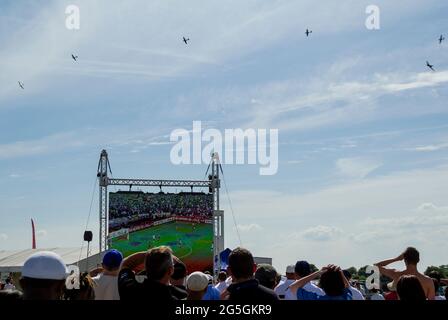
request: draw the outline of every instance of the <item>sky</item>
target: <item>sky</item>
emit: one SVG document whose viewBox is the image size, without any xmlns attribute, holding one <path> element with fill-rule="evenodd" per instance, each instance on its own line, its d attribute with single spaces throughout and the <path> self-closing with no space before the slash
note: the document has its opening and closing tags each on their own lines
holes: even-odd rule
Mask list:
<svg viewBox="0 0 448 320">
<path fill-rule="evenodd" d="M 102 148 L 108 151 L 114 177 L 129 178 L 203 179 L 207 165 L 173 165 L 170 160 L 170 133 L 177 128 L 192 130 L 193 121 L 202 121 L 203 126 L 223 131 L 231 128 L 278 129 L 279 172 L 271 176 L 260 176 L 259 165 L 222 165 L 229 193 L 221 189 L 221 205 L 225 212 L 225 246 L 232 248 L 242 244 L 257 256 L 272 257 L 274 265 L 281 271 L 289 264 L 305 259 L 319 266 L 330 263 L 359 267 L 398 255 L 408 246 L 416 246 L 421 252 L 422 266 L 447 264 L 448 190 L 448 57 L 448 43 L 438 44 L 440 34 L 448 35 L 448 22 L 444 13 L 448 8 L 446 1 L 315 0 L 141 1 L 80 0 L 64 1 L 3 0 L 0 4 L 0 250 L 26 249 L 31 246 L 30 217 L 36 221 L 38 247 L 81 247 L 84 228 L 94 230 L 94 240 L 98 241 L 98 192 L 95 187 L 97 164 Z M 80 7 L 80 30 L 68 30 L 65 25 L 67 5 Z M 367 5 L 380 7 L 380 30 L 368 30 L 365 25 Z M 426 67 L 426 60 L 435 66 L 435 73 Z M 307 27 L 314 32 L 307 38 L 304 33 Z M 236 227 L 231 213 L 229 198 L 234 211 Z M 182 36 L 190 38 L 188 45 L 183 44 Z M 71 59 L 71 54 L 79 55 L 77 63 Z M 18 81 L 24 82 L 25 91 L 18 86 Z"/>
</svg>

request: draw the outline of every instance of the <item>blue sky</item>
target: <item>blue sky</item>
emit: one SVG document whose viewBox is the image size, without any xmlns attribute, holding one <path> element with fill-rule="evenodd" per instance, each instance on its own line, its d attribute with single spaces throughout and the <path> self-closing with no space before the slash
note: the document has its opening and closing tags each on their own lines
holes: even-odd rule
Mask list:
<svg viewBox="0 0 448 320">
<path fill-rule="evenodd" d="M 336 263 L 345 267 L 365 265 L 397 254 L 409 244 L 421 249 L 423 265 L 447 263 L 446 228 L 448 224 L 448 173 L 447 44 L 438 45 L 437 39 L 442 32 L 448 36 L 448 23 L 444 14 L 448 8 L 444 1 L 373 1 L 381 10 L 381 30 L 370 31 L 365 28 L 365 9 L 372 1 L 232 1 L 39 1 L 1 1 L 0 11 L 0 250 L 27 248 L 31 245 L 29 218 L 36 219 L 39 247 L 79 246 L 89 210 L 99 153 L 104 148 L 109 151 L 114 177 L 203 178 L 207 166 L 195 165 L 171 165 L 169 135 L 176 128 L 191 129 L 193 120 L 201 120 L 208 128 L 273 128 L 279 130 L 279 170 L 275 176 L 259 176 L 257 165 L 223 166 L 243 244 L 259 256 L 271 256 L 280 270 L 297 259 L 307 259 L 316 264 Z M 65 29 L 65 6 L 76 3 L 81 9 L 81 27 L 78 32 Z M 224 191 L 221 204 L 226 211 L 226 246 L 233 247 L 239 244 Z M 88 228 L 97 230 L 97 197 Z M 425 65 L 428 59 L 438 72 L 429 72 Z M 181 40 L 183 35 L 192 39 L 187 47 Z M 314 30 L 310 38 L 303 36 L 306 28 Z M 71 59 L 72 52 L 80 57 L 76 64 Z M 18 88 L 17 81 L 25 83 L 25 91 Z"/>
</svg>

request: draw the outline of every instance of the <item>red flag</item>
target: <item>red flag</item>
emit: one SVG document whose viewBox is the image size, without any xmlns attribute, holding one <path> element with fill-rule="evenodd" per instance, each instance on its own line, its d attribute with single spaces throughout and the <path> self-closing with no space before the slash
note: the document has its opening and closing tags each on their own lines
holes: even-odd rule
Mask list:
<svg viewBox="0 0 448 320">
<path fill-rule="evenodd" d="M 33 219 L 31 219 L 32 231 L 32 249 L 36 249 L 36 244 L 35 231 L 35 227 Z"/>
</svg>

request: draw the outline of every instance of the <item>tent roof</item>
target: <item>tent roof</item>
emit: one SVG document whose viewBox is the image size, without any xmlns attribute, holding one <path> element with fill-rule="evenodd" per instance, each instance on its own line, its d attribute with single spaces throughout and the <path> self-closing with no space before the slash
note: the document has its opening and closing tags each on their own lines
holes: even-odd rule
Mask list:
<svg viewBox="0 0 448 320">
<path fill-rule="evenodd" d="M 81 248 L 56 248 L 34 249 L 17 250 L 9 251 L 0 251 L 0 272 L 20 272 L 23 265 L 28 257 L 34 253 L 41 251 L 51 251 L 61 256 L 62 260 L 68 265 L 72 265 L 85 260 L 86 256 L 86 248 L 84 247 L 81 253 Z M 91 248 L 90 253 L 89 262 L 93 260 L 99 260 L 101 255 L 99 255 L 98 248 Z"/>
</svg>

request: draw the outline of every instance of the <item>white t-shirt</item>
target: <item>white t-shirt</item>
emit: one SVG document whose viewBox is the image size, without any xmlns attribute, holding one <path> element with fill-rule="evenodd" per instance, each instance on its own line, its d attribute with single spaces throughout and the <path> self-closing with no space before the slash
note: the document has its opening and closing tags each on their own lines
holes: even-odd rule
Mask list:
<svg viewBox="0 0 448 320">
<path fill-rule="evenodd" d="M 228 285 L 226 282 L 227 281 L 223 281 L 221 282 L 220 282 L 216 285 L 215 286 L 216 289 L 219 290 L 220 294 L 221 293 L 225 290 L 227 289 Z"/>
<path fill-rule="evenodd" d="M 385 300 L 384 296 L 378 293 L 375 293 L 370 296 L 370 300 Z"/>
<path fill-rule="evenodd" d="M 97 276 L 92 278 L 96 285 L 94 286 L 95 296 L 95 300 L 120 300 L 118 288 L 118 276 L 115 276 L 100 274 Z"/>
<path fill-rule="evenodd" d="M 439 300 L 440 301 L 445 300 L 447 299 L 443 296 L 437 295 L 436 297 L 435 295 L 435 300 Z"/>
<path fill-rule="evenodd" d="M 318 295 L 323 296 L 325 295 L 325 292 L 319 287 L 313 283 L 311 282 L 309 282 L 303 286 L 302 289 L 306 291 L 314 293 Z M 290 291 L 292 290 L 288 289 L 285 294 L 285 300 L 297 300 L 297 295 L 295 295 Z"/>
<path fill-rule="evenodd" d="M 282 281 L 281 281 L 274 290 L 278 297 L 283 300 L 284 299 L 286 298 L 286 293 L 288 289 L 288 288 L 295 280 L 290 279 L 286 279 Z M 282 296 L 284 297 L 281 297 Z"/>
<path fill-rule="evenodd" d="M 349 289 L 351 291 L 352 295 L 352 300 L 365 300 L 365 299 L 361 292 L 356 288 L 352 286 L 350 286 Z"/>
</svg>

